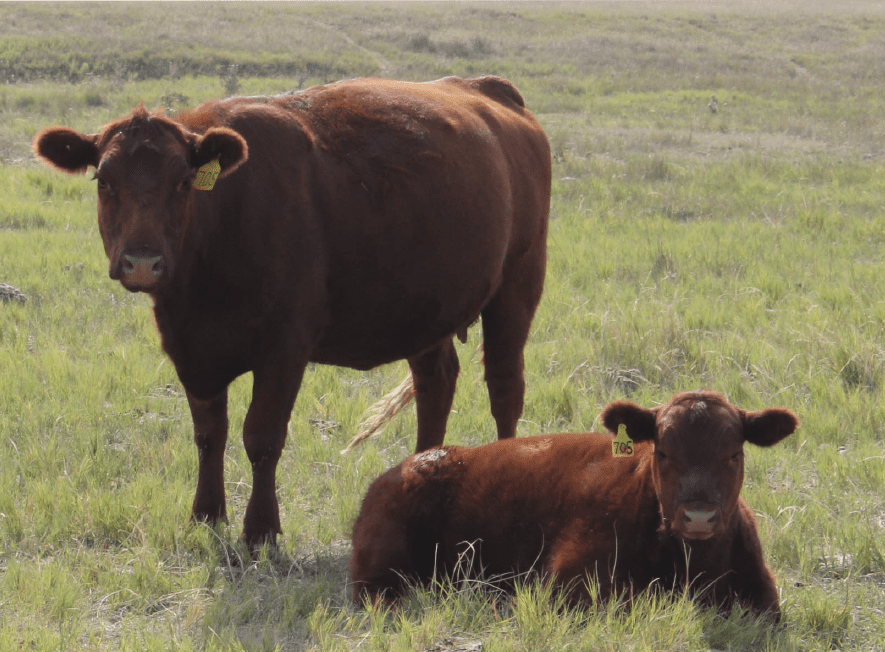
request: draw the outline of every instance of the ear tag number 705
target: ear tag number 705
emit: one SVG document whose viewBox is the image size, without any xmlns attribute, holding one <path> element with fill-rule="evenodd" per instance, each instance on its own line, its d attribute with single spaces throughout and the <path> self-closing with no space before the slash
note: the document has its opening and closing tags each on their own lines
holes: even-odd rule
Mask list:
<svg viewBox="0 0 885 652">
<path fill-rule="evenodd" d="M 626 427 L 623 423 L 618 426 L 618 434 L 612 442 L 612 453 L 614 457 L 633 457 L 633 441 L 627 434 Z"/>
</svg>

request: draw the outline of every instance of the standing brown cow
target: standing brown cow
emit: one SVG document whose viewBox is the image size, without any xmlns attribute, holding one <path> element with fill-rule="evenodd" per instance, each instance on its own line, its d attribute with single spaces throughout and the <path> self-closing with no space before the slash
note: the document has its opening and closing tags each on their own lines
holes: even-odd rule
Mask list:
<svg viewBox="0 0 885 652">
<path fill-rule="evenodd" d="M 244 522 L 244 537 L 250 544 L 275 541 L 280 525 L 274 478 L 293 405 L 309 361 L 365 369 L 407 358 L 417 394 L 418 451 L 442 444 L 459 366 L 452 339 L 482 317 L 486 381 L 499 438 L 512 437 L 524 403 L 523 350 L 543 286 L 551 178 L 550 145 L 516 89 L 504 79 L 486 77 L 472 80 L 449 78 L 425 84 L 358 78 L 286 96 L 237 98 L 211 102 L 171 118 L 137 109 L 91 136 L 60 127 L 46 128 L 35 137 L 33 151 L 45 163 L 73 174 L 94 166 L 98 189 L 98 221 L 113 278 L 129 290 L 150 293 L 162 342 L 188 395 L 199 456 L 199 475 L 193 517 L 210 522 L 225 516 L 223 457 L 227 434 L 227 387 L 239 374 L 253 372 L 253 396 L 244 425 L 243 440 L 252 465 L 253 487 Z"/>
<path fill-rule="evenodd" d="M 678 393 L 668 404 L 649 410 L 624 401 L 608 405 L 600 418 L 613 433 L 623 423 L 633 443 L 633 457 L 613 457 L 612 437 L 596 433 L 540 436 L 501 441 L 474 448 L 444 447 L 414 455 L 382 475 L 370 486 L 353 529 L 352 577 L 354 598 L 396 596 L 407 581 L 426 581 L 438 572 L 449 573 L 468 559 L 471 565 L 459 571 L 491 578 L 535 573 L 568 589 L 571 600 L 589 600 L 588 577 L 597 580 L 600 597 L 624 590 L 640 591 L 653 584 L 665 589 L 688 587 L 701 601 L 727 610 L 735 602 L 779 618 L 778 594 L 773 575 L 765 563 L 753 513 L 739 494 L 743 478 L 743 443 L 769 447 L 795 431 L 797 420 L 791 412 L 778 408 L 749 412 L 737 409 L 718 393 Z"/>
</svg>

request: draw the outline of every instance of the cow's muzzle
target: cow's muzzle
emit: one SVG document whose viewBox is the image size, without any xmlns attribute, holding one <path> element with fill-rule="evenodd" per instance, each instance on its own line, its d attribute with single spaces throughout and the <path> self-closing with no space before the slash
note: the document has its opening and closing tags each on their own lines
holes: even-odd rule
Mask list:
<svg viewBox="0 0 885 652">
<path fill-rule="evenodd" d="M 166 267 L 163 255 L 138 255 L 130 253 L 123 253 L 120 258 L 119 269 L 119 279 L 126 288 L 132 291 L 149 291 L 156 286 Z"/>
<path fill-rule="evenodd" d="M 677 512 L 674 527 L 684 538 L 705 540 L 713 536 L 719 528 L 721 520 L 721 515 L 717 506 L 709 503 L 690 503 L 680 506 Z"/>
</svg>

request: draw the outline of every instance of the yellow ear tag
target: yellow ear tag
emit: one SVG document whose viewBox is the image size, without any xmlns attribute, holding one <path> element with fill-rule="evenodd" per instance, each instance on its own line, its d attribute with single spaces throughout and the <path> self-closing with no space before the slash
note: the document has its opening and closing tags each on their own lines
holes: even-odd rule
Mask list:
<svg viewBox="0 0 885 652">
<path fill-rule="evenodd" d="M 626 427 L 624 424 L 620 424 L 618 428 L 618 433 L 612 443 L 612 453 L 614 457 L 633 457 L 633 441 L 627 434 Z"/>
<path fill-rule="evenodd" d="M 221 171 L 221 167 L 218 158 L 202 166 L 198 169 L 196 177 L 193 184 L 193 188 L 200 190 L 212 190 Z"/>
</svg>

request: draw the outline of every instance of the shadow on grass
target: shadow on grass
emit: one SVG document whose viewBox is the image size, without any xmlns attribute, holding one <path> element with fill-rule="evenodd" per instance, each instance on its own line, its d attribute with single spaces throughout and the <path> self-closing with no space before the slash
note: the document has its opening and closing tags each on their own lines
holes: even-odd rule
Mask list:
<svg viewBox="0 0 885 652">
<path fill-rule="evenodd" d="M 310 648 L 314 639 L 311 634 L 311 616 L 319 610 L 352 611 L 349 595 L 350 544 L 342 539 L 326 546 L 317 545 L 308 550 L 300 549 L 293 555 L 284 547 L 264 546 L 253 555 L 246 544 L 237 537 L 227 525 L 221 524 L 213 528 L 205 525 L 192 525 L 188 537 L 192 552 L 205 564 L 207 596 L 202 613 L 194 614 L 195 642 L 200 647 L 239 650 L 301 650 Z"/>
</svg>

